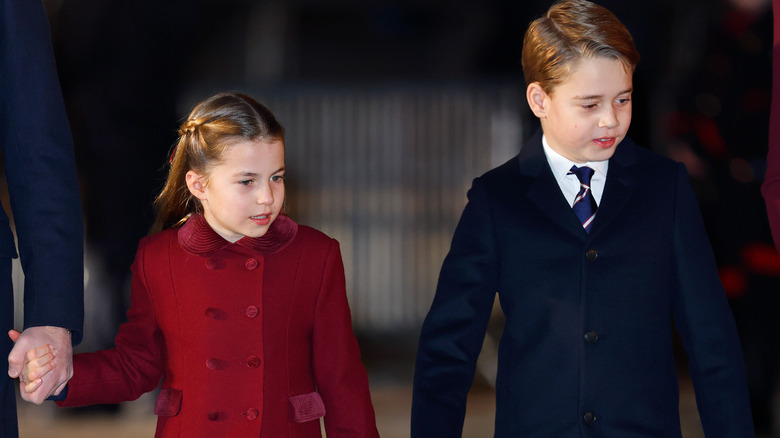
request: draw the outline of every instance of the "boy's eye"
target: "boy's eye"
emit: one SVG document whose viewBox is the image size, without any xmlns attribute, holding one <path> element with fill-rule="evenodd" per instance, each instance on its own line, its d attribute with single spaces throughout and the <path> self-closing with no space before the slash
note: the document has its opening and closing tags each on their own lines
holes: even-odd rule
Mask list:
<svg viewBox="0 0 780 438">
<path fill-rule="evenodd" d="M 617 103 L 623 105 L 624 105 L 630 102 L 632 100 L 629 98 L 619 98 L 618 100 L 617 98 Z"/>
<path fill-rule="evenodd" d="M 247 186 L 251 185 L 253 182 L 253 180 L 242 180 L 238 182 L 238 183 L 242 185 Z"/>
<path fill-rule="evenodd" d="M 594 109 L 598 107 L 598 104 L 594 103 L 590 104 L 586 104 L 582 105 L 583 108 L 587 110 Z"/>
<path fill-rule="evenodd" d="M 284 175 L 275 175 L 271 177 L 271 181 L 274 182 L 282 182 L 284 179 Z"/>
</svg>

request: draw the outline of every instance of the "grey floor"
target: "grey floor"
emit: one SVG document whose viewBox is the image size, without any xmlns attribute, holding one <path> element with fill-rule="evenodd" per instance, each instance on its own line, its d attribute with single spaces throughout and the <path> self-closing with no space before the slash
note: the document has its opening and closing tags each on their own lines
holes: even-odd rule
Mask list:
<svg viewBox="0 0 780 438">
<path fill-rule="evenodd" d="M 64 413 L 49 402 L 47 405 L 37 406 L 26 403 L 19 404 L 20 438 L 48 438 L 55 436 L 62 438 L 134 438 L 154 436 L 156 417 L 152 414 L 153 396 L 147 395 L 136 401 L 121 405 L 116 413 L 96 412 Z M 372 378 L 372 397 L 377 415 L 377 422 L 380 435 L 384 438 L 404 438 L 409 436 L 409 420 L 411 401 L 411 383 L 407 381 L 391 381 L 384 377 Z M 477 384 L 470 394 L 463 438 L 480 438 L 493 437 L 493 418 L 495 405 L 493 390 L 487 385 Z M 681 409 L 684 438 L 703 438 L 698 419 L 692 390 L 686 381 L 681 381 Z"/>
</svg>

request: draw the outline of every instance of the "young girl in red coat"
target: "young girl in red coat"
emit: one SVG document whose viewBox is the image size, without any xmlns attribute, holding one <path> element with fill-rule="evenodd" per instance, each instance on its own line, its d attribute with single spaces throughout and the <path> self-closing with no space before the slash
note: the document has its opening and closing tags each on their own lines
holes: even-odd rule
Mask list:
<svg viewBox="0 0 780 438">
<path fill-rule="evenodd" d="M 378 437 L 367 377 L 352 330 L 339 245 L 335 240 L 284 215 L 284 131 L 269 109 L 244 95 L 223 92 L 197 105 L 180 128 L 167 181 L 156 201 L 158 215 L 150 236 L 141 240 L 132 271 L 132 290 L 128 321 L 121 326 L 112 349 L 74 356 L 74 374 L 59 407 L 131 401 L 163 384 L 153 410 L 159 417 L 155 437 L 321 437 L 320 417 L 328 437 Z M 56 361 L 45 346 L 30 353 L 24 381 L 31 391 Z"/>
</svg>

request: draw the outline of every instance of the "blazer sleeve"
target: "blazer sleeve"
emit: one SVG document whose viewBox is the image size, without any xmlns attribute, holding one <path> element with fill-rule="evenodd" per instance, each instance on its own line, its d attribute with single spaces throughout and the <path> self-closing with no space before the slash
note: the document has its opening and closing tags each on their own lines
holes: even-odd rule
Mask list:
<svg viewBox="0 0 780 438">
<path fill-rule="evenodd" d="M 368 377 L 361 360 L 359 347 L 352 328 L 351 315 L 347 299 L 343 264 L 338 243 L 331 239 L 316 305 L 313 333 L 313 358 L 316 384 L 325 406 L 324 426 L 328 437 L 339 438 L 353 437 L 370 438 L 379 437 L 375 422 L 375 414 L 370 396 Z"/>
<path fill-rule="evenodd" d="M 48 25 L 42 3 L 36 0 L 0 0 L 0 139 L 22 266 L 25 275 L 24 298 L 24 327 L 49 325 L 68 328 L 74 331 L 72 339 L 75 346 L 82 338 L 83 312 L 83 234 L 80 199 L 72 139 L 58 80 Z M 5 223 L 2 227 L 0 256 L 14 256 L 13 241 Z"/>
<path fill-rule="evenodd" d="M 468 195 L 468 201 L 454 234 L 450 250 L 443 263 L 433 303 L 424 321 L 421 332 L 415 368 L 411 424 L 411 438 L 443 437 L 461 437 L 464 420 L 467 396 L 473 381 L 476 364 L 483 342 L 497 289 L 497 269 L 496 239 L 486 185 L 479 177 L 473 183 Z"/>
<path fill-rule="evenodd" d="M 737 332 L 731 311 L 718 276 L 714 257 L 687 173 L 683 165 L 679 164 L 675 207 L 674 240 L 674 263 L 676 271 L 677 289 L 673 297 L 674 320 L 689 359 L 689 370 L 694 386 L 698 408 L 704 432 L 707 437 L 753 437 L 753 427 L 744 364 Z"/>
<path fill-rule="evenodd" d="M 57 406 L 68 407 L 95 404 L 109 404 L 134 400 L 157 387 L 162 377 L 165 361 L 164 338 L 154 316 L 153 303 L 145 278 L 144 245 L 142 241 L 132 269 L 131 306 L 127 313 L 128 320 L 120 326 L 113 348 L 90 353 L 81 353 L 74 356 L 74 376 L 69 382 L 66 400 L 57 402 Z"/>
<path fill-rule="evenodd" d="M 770 226 L 776 249 L 780 252 L 780 0 L 773 0 L 774 24 L 773 69 L 772 88 L 767 165 L 765 180 L 761 188 L 765 200 Z"/>
</svg>

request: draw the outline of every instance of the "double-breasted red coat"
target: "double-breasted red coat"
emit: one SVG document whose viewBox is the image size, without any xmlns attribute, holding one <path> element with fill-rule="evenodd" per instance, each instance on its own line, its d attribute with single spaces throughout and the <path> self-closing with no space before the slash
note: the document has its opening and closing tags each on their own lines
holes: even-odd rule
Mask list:
<svg viewBox="0 0 780 438">
<path fill-rule="evenodd" d="M 127 322 L 121 326 L 113 349 L 75 355 L 74 376 L 68 386 L 67 398 L 57 404 L 67 406 L 128 401 L 156 388 L 162 377 L 162 388 L 155 404 L 155 414 L 159 416 L 156 437 L 321 437 L 319 419 L 323 417 L 328 437 L 378 437 L 368 386 L 368 380 L 353 331 L 345 289 L 344 273 L 338 242 L 309 227 L 299 226 L 286 216 L 279 216 L 263 238 L 244 238 L 231 244 L 214 232 L 200 215 L 193 215 L 181 228 L 165 230 L 141 241 L 133 268 L 131 301 Z"/>
</svg>

